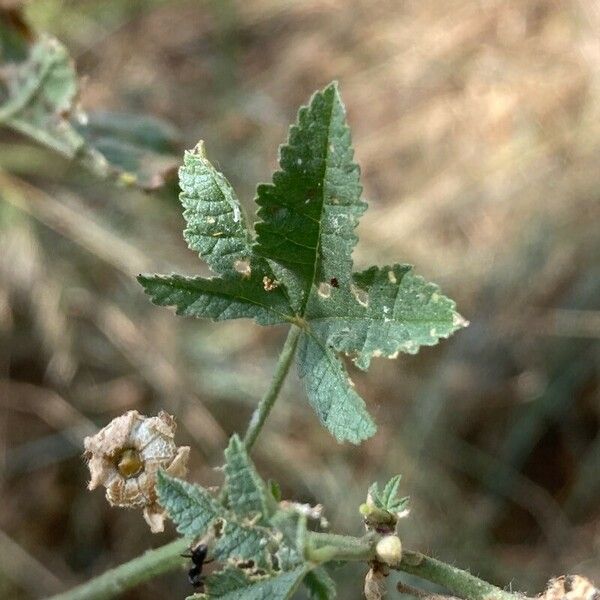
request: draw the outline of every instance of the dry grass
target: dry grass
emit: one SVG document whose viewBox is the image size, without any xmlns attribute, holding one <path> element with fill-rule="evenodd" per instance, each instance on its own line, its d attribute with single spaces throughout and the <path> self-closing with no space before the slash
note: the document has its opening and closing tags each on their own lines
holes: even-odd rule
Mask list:
<svg viewBox="0 0 600 600">
<path fill-rule="evenodd" d="M 312 91 L 334 77 L 341 82 L 370 209 L 361 224 L 357 263 L 409 261 L 456 299 L 472 327 L 437 348 L 392 363 L 377 360 L 369 374 L 356 376 L 381 426 L 379 435 L 359 449 L 340 447 L 321 432 L 293 377 L 255 455 L 265 473 L 281 480 L 286 494 L 325 503 L 334 526 L 359 532 L 358 505 L 370 480 L 401 471 L 414 509 L 402 532 L 408 543 L 447 558 L 497 582 L 538 590 L 547 577 L 569 571 L 600 580 L 600 404 L 597 385 L 599 296 L 598 247 L 600 128 L 600 12 L 595 1 L 501 0 L 342 1 L 152 2 L 64 3 L 46 0 L 28 6 L 29 17 L 63 37 L 89 78 L 83 97 L 86 106 L 151 112 L 179 124 L 185 148 L 204 138 L 210 153 L 249 204 L 256 181 L 268 179 L 289 120 Z M 176 320 L 170 313 L 149 306 L 132 279 L 137 270 L 175 268 L 192 272 L 201 268 L 180 240 L 181 218 L 172 192 L 153 197 L 99 185 L 74 169 L 6 134 L 0 141 L 0 411 L 0 454 L 3 466 L 0 554 L 8 552 L 21 567 L 9 566 L 0 577 L 0 597 L 41 597 L 61 580 L 65 585 L 130 557 L 152 544 L 139 517 L 107 509 L 100 494 L 88 495 L 78 441 L 84 430 L 130 407 L 149 413 L 163 406 L 179 415 L 183 440 L 195 446 L 194 476 L 206 483 L 218 481 L 213 469 L 227 433 L 240 429 L 269 376 L 280 337 L 245 323 L 217 325 Z M 187 591 L 184 574 L 174 580 L 151 583 L 127 597 L 153 598 Z M 47 589 L 32 589 L 27 574 L 34 573 Z M 359 598 L 357 587 L 350 585 L 340 597 Z"/>
</svg>

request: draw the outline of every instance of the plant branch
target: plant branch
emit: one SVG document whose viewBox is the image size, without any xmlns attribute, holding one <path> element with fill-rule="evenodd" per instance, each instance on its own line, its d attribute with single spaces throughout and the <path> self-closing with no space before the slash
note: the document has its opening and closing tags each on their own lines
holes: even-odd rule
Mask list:
<svg viewBox="0 0 600 600">
<path fill-rule="evenodd" d="M 361 538 L 348 536 L 316 532 L 310 532 L 307 536 L 307 542 L 305 552 L 306 559 L 312 562 L 320 563 L 324 563 L 332 561 L 370 561 L 375 559 L 375 545 L 377 538 L 368 534 Z"/>
<path fill-rule="evenodd" d="M 505 591 L 465 571 L 443 562 L 420 553 L 412 551 L 404 551 L 401 563 L 394 569 L 410 574 L 439 585 L 443 587 L 453 595 L 466 600 L 514 600 L 518 598 L 523 598 L 523 595 Z M 326 562 L 338 560 L 353 561 L 372 561 L 376 558 L 375 547 L 378 537 L 367 535 L 361 538 L 329 534 L 315 533 L 310 533 L 308 537 L 307 559 L 317 562 Z"/>
<path fill-rule="evenodd" d="M 444 587 L 453 595 L 468 600 L 514 600 L 518 598 L 524 598 L 522 594 L 508 592 L 481 579 L 466 571 L 420 553 L 411 551 L 404 551 L 401 563 L 397 569 Z"/>
<path fill-rule="evenodd" d="M 69 591 L 53 596 L 48 600 L 104 600 L 115 597 L 143 582 L 182 567 L 184 560 L 180 555 L 188 550 L 189 540 L 182 538 L 154 550 L 151 550 L 132 560 L 106 572 L 99 576 Z"/>
<path fill-rule="evenodd" d="M 269 414 L 278 396 L 290 367 L 297 345 L 301 331 L 302 330 L 293 324 L 290 329 L 277 363 L 276 369 L 269 388 L 259 403 L 251 418 L 243 440 L 247 450 L 250 451 L 256 441 Z"/>
<path fill-rule="evenodd" d="M 156 576 L 181 568 L 182 562 L 180 555 L 188 549 L 189 540 L 181 539 L 154 550 L 150 551 L 71 590 L 53 597 L 48 600 L 104 600 L 112 598 L 137 585 Z M 467 600 L 523 600 L 523 595 L 505 591 L 465 571 L 415 551 L 405 551 L 401 562 L 396 570 L 408 573 L 443 587 L 454 596 Z M 306 555 L 307 560 L 319 564 L 332 561 L 353 561 L 370 562 L 375 559 L 375 547 L 378 536 L 367 535 L 361 538 L 341 535 L 307 532 Z"/>
</svg>

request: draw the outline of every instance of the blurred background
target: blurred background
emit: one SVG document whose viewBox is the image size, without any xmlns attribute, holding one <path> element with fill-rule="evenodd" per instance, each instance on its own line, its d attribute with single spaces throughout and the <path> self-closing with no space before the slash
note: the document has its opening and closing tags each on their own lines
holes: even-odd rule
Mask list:
<svg viewBox="0 0 600 600">
<path fill-rule="evenodd" d="M 403 473 L 402 492 L 411 496 L 411 515 L 400 524 L 405 545 L 462 566 L 498 584 L 537 594 L 550 576 L 576 572 L 600 581 L 600 396 L 598 390 L 600 319 L 600 4 L 594 0 L 337 0 L 93 1 L 39 0 L 25 4 L 23 19 L 36 30 L 52 33 L 66 45 L 83 77 L 81 103 L 98 125 L 119 123 L 126 132 L 147 123 L 119 113 L 150 116 L 163 122 L 155 142 L 167 165 L 202 138 L 210 157 L 230 180 L 251 213 L 255 183 L 269 179 L 289 123 L 314 90 L 335 78 L 340 82 L 370 208 L 360 223 L 356 267 L 406 261 L 449 294 L 472 325 L 438 346 L 392 361 L 376 359 L 368 373 L 352 373 L 379 425 L 379 434 L 359 448 L 338 445 L 319 425 L 293 373 L 254 452 L 262 474 L 280 481 L 285 497 L 324 504 L 333 530 L 359 534 L 363 528 L 357 509 L 370 482 Z M 175 537 L 172 529 L 152 537 L 140 514 L 109 508 L 101 491 L 86 492 L 87 470 L 81 458 L 82 438 L 129 408 L 152 415 L 162 408 L 178 416 L 180 443 L 192 445 L 192 478 L 207 485 L 219 483 L 218 466 L 227 435 L 242 430 L 270 377 L 285 331 L 238 321 L 219 324 L 181 319 L 148 303 L 134 277 L 140 271 L 208 272 L 181 240 L 182 221 L 174 180 L 151 194 L 105 181 L 6 127 L 0 131 L 0 597 L 26 600 L 54 594 Z M 128 599 L 183 598 L 190 590 L 184 571 L 151 581 L 123 596 Z M 337 573 L 341 599 L 360 599 L 363 573 L 351 568 Z"/>
</svg>

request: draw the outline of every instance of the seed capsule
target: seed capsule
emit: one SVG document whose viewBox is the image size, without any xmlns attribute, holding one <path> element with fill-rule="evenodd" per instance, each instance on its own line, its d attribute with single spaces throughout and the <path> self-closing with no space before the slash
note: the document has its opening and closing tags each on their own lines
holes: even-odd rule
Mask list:
<svg viewBox="0 0 600 600">
<path fill-rule="evenodd" d="M 120 474 L 127 479 L 134 477 L 140 473 L 143 468 L 143 463 L 139 454 L 136 449 L 125 449 L 120 455 L 117 462 L 117 468 Z"/>
</svg>

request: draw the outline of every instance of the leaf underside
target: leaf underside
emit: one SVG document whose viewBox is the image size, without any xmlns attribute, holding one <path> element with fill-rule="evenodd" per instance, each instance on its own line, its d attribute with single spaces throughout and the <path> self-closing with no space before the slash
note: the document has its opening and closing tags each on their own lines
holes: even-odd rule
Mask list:
<svg viewBox="0 0 600 600">
<path fill-rule="evenodd" d="M 421 346 L 435 344 L 467 323 L 456 311 L 454 302 L 442 295 L 435 285 L 414 274 L 410 265 L 375 266 L 361 272 L 353 272 L 352 251 L 357 242 L 355 229 L 366 205 L 362 200 L 358 166 L 353 161 L 353 151 L 344 107 L 335 83 L 314 94 L 308 106 L 301 108 L 296 123 L 290 127 L 288 142 L 280 148 L 279 167 L 271 183 L 257 186 L 258 219 L 254 235 L 249 231 L 233 188 L 206 158 L 202 144 L 186 154 L 180 172 L 181 200 L 187 225 L 184 234 L 190 248 L 199 253 L 219 277 L 208 279 L 197 277 L 143 275 L 138 279 L 155 304 L 175 307 L 179 314 L 213 319 L 252 318 L 262 325 L 292 323 L 303 328 L 297 359 L 299 376 L 304 382 L 309 401 L 323 424 L 338 440 L 359 443 L 377 431 L 362 398 L 355 391 L 343 361 L 343 355 L 349 356 L 360 369 L 367 369 L 373 357 L 394 358 L 400 352 L 415 354 Z"/>
<path fill-rule="evenodd" d="M 114 113 L 85 114 L 78 105 L 79 81 L 73 61 L 66 48 L 55 38 L 44 35 L 33 41 L 23 40 L 25 55 L 0 74 L 0 87 L 7 91 L 4 101 L 0 97 L 0 123 L 18 131 L 70 159 L 79 159 L 101 177 L 112 176 L 147 189 L 156 188 L 163 184 L 165 176 L 177 166 L 172 151 L 176 134 L 172 127 L 157 119 Z"/>
<path fill-rule="evenodd" d="M 236 570 L 227 570 L 215 575 L 207 576 L 206 588 L 209 598 L 219 598 L 223 600 L 286 600 L 292 597 L 299 586 L 307 571 L 306 567 L 302 566 L 290 571 L 285 572 L 270 578 L 253 580 Z M 207 596 L 195 595 L 191 598 L 204 598 Z"/>
</svg>

